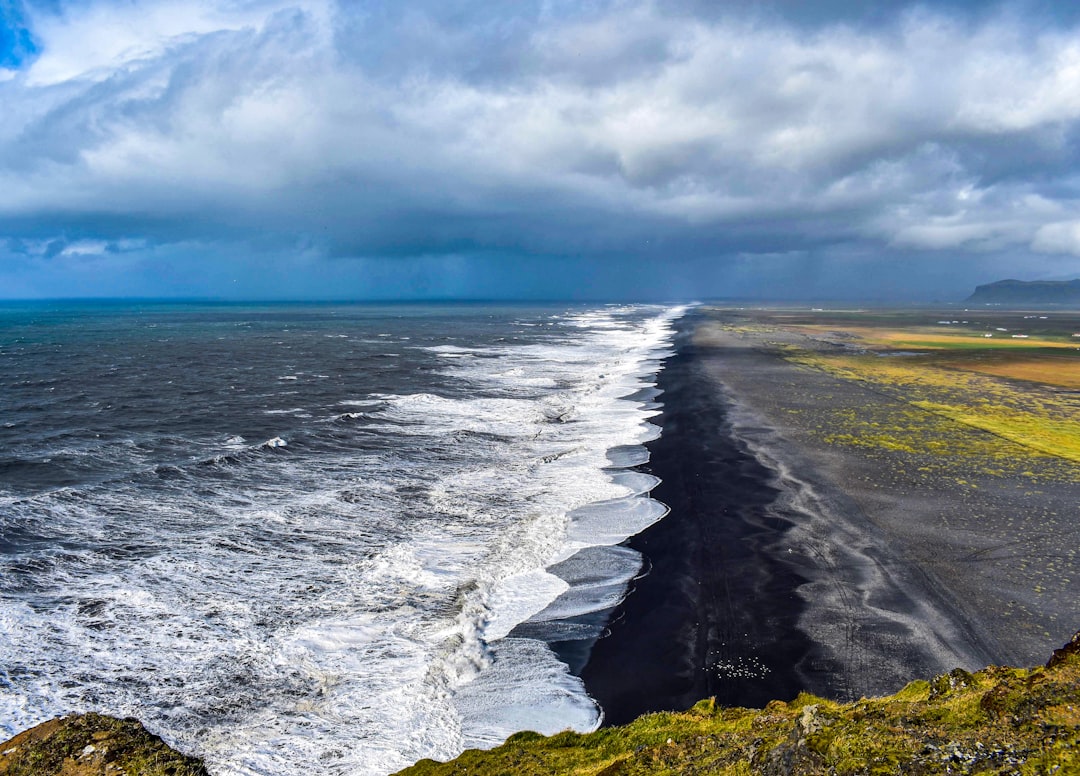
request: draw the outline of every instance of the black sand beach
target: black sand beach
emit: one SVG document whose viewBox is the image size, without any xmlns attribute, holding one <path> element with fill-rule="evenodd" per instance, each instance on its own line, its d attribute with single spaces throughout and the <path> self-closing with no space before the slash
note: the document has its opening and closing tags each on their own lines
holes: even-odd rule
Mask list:
<svg viewBox="0 0 1080 776">
<path fill-rule="evenodd" d="M 649 445 L 653 461 L 645 468 L 664 480 L 652 495 L 672 508 L 669 516 L 632 539 L 629 545 L 645 554 L 649 570 L 617 612 L 609 636 L 597 642 L 583 676 L 590 693 L 602 705 L 607 724 L 621 724 L 648 710 L 685 708 L 712 694 L 733 705 L 753 705 L 797 693 L 802 683 L 794 668 L 805 659 L 811 644 L 796 628 L 803 606 L 795 591 L 805 580 L 773 550 L 788 523 L 766 511 L 779 492 L 769 484 L 770 473 L 737 443 L 725 421 L 725 401 L 703 372 L 704 364 L 685 327 L 677 344 L 678 354 L 668 360 L 659 383 L 664 392 L 663 436 Z"/>
<path fill-rule="evenodd" d="M 1029 663 L 1080 625 L 1074 584 L 1068 576 L 1058 579 L 1057 596 L 1019 598 L 1017 582 L 1033 564 L 1030 554 L 1007 551 L 1013 510 L 1032 509 L 1014 483 L 1000 483 L 996 510 L 960 495 L 947 483 L 913 486 L 895 460 L 819 445 L 805 429 L 817 403 L 866 407 L 889 399 L 828 375 L 788 363 L 760 341 L 722 331 L 706 313 L 698 312 L 684 320 L 677 350 L 661 374 L 664 436 L 649 445 L 653 458 L 646 468 L 664 481 L 652 494 L 672 507 L 670 515 L 631 540 L 651 565 L 615 614 L 607 636 L 598 641 L 582 674 L 589 692 L 605 710 L 605 724 L 619 724 L 647 711 L 684 708 L 709 695 L 726 705 L 759 706 L 774 698 L 789 699 L 803 690 L 838 699 L 893 692 L 912 678 L 993 663 Z M 1064 510 L 1075 485 L 1025 498 Z M 1053 522 L 1046 527 L 1064 530 L 1063 540 L 1075 542 L 1077 528 Z M 1054 540 L 1034 550 L 1050 556 Z"/>
</svg>

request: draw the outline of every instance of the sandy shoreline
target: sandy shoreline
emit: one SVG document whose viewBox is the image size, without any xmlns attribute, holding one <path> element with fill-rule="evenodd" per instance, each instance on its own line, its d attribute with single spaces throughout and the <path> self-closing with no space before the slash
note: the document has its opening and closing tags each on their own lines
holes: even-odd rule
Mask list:
<svg viewBox="0 0 1080 776">
<path fill-rule="evenodd" d="M 1042 484 L 1035 493 L 1028 483 L 970 476 L 980 487 L 959 488 L 949 479 L 911 479 L 904 455 L 871 455 L 821 442 L 811 423 L 823 407 L 884 410 L 891 399 L 848 381 L 787 362 L 761 337 L 726 330 L 701 312 L 685 321 L 678 352 L 661 375 L 664 435 L 652 445 L 651 471 L 665 480 L 653 494 L 673 509 L 667 518 L 631 540 L 653 566 L 617 612 L 608 637 L 598 642 L 582 677 L 613 725 L 650 710 L 683 708 L 711 694 L 727 705 L 757 705 L 806 690 L 838 699 L 893 692 L 911 678 L 992 663 L 1033 664 L 1051 645 L 1066 640 L 1080 623 L 1076 578 L 1058 557 L 1062 546 L 1077 547 L 1076 484 Z"/>
</svg>

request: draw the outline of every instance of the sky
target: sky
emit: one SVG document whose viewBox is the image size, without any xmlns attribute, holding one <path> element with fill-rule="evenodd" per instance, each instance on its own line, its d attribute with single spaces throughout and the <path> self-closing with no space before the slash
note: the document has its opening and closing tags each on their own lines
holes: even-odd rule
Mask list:
<svg viewBox="0 0 1080 776">
<path fill-rule="evenodd" d="M 773 0 L 348 0 L 0 0 L 0 298 L 105 297 L 191 297 L 233 299 L 683 299 L 736 298 L 952 301 L 993 280 L 1080 278 L 1080 7 L 1076 2 L 864 2 Z"/>
</svg>

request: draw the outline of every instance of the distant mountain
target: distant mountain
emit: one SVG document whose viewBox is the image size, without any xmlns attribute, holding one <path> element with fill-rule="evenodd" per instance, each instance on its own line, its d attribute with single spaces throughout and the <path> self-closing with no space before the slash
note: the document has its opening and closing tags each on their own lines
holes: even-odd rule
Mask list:
<svg viewBox="0 0 1080 776">
<path fill-rule="evenodd" d="M 1022 305 L 1080 305 L 1080 279 L 1068 281 L 1024 281 L 1009 279 L 978 286 L 973 294 L 964 301 L 968 303 Z"/>
</svg>

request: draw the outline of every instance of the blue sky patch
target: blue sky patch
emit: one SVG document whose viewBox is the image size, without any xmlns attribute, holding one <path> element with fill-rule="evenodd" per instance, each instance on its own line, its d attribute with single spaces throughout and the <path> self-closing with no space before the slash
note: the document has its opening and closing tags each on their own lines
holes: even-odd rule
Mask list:
<svg viewBox="0 0 1080 776">
<path fill-rule="evenodd" d="M 37 50 L 32 36 L 27 26 L 21 4 L 10 0 L 0 0 L 0 67 L 8 69 L 16 69 L 33 56 Z"/>
</svg>

